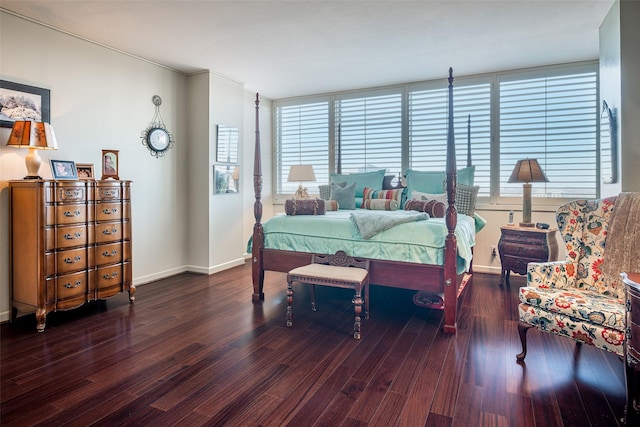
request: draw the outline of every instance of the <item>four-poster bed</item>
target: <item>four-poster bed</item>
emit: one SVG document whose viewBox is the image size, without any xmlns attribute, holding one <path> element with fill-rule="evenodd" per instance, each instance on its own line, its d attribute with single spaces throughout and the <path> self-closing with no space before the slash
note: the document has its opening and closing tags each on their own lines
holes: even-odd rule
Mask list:
<svg viewBox="0 0 640 427">
<path fill-rule="evenodd" d="M 457 180 L 453 115 L 453 75 L 450 67 L 448 82 L 448 126 L 446 172 L 446 211 L 442 228 L 444 235 L 443 254 L 439 257 L 443 262 L 439 264 L 429 264 L 383 259 L 370 259 L 369 275 L 371 284 L 420 291 L 425 293 L 442 295 L 443 302 L 441 307 L 444 311 L 444 331 L 448 333 L 456 333 L 457 301 L 471 278 L 471 273 L 460 272 L 458 266 L 458 250 L 456 232 L 458 217 L 455 204 Z M 253 230 L 251 253 L 252 259 L 253 302 L 264 301 L 263 284 L 265 271 L 287 272 L 294 268 L 311 263 L 313 253 L 288 250 L 281 250 L 265 247 L 265 234 L 262 220 L 262 204 L 261 199 L 262 183 L 260 137 L 259 126 L 259 96 L 256 94 L 256 118 L 254 172 L 254 181 L 255 199 L 254 210 L 255 222 Z"/>
</svg>

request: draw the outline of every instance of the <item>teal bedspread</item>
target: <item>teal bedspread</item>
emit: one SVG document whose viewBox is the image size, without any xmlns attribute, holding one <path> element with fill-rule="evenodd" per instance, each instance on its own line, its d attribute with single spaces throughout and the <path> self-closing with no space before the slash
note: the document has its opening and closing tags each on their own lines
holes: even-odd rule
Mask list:
<svg viewBox="0 0 640 427">
<path fill-rule="evenodd" d="M 444 218 L 437 218 L 401 223 L 372 236 L 367 239 L 363 239 L 357 227 L 350 217 L 351 210 L 331 211 L 323 215 L 316 216 L 306 215 L 294 216 L 280 215 L 273 217 L 263 224 L 265 248 L 301 252 L 332 254 L 339 250 L 345 250 L 350 256 L 435 265 L 444 265 L 444 245 L 447 232 Z M 457 241 L 458 258 L 457 269 L 459 274 L 469 269 L 472 257 L 472 248 L 475 244 L 475 235 L 486 223 L 480 216 L 470 217 L 459 213 L 455 233 Z M 406 211 L 392 211 L 398 215 L 406 215 Z M 251 240 L 247 252 L 251 253 Z"/>
</svg>

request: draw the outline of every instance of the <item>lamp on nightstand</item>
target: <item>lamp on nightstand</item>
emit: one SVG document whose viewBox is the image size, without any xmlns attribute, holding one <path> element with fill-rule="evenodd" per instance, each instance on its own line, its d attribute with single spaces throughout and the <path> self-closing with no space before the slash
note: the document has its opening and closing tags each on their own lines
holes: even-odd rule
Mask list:
<svg viewBox="0 0 640 427">
<path fill-rule="evenodd" d="M 523 220 L 519 225 L 522 227 L 532 227 L 535 225 L 531 221 L 531 182 L 549 182 L 536 159 L 528 159 L 519 160 L 516 164 L 514 169 L 507 183 L 523 183 Z"/>
<path fill-rule="evenodd" d="M 299 182 L 299 186 L 294 196 L 295 199 L 304 199 L 309 198 L 307 190 L 302 184 L 304 182 L 312 182 L 316 181 L 314 170 L 312 165 L 291 165 L 287 181 L 290 182 Z"/>
<path fill-rule="evenodd" d="M 25 162 L 27 170 L 27 175 L 22 179 L 42 179 L 38 174 L 41 163 L 41 159 L 37 151 L 39 149 L 58 149 L 57 143 L 53 129 L 49 123 L 29 121 L 15 121 L 13 125 L 12 130 L 6 145 L 15 147 L 28 148 L 29 152 L 25 158 Z"/>
</svg>

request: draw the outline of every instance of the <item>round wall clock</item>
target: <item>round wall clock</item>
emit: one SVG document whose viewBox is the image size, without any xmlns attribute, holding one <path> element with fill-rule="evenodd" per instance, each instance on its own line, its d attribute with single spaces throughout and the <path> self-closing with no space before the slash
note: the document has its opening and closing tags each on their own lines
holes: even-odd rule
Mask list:
<svg viewBox="0 0 640 427">
<path fill-rule="evenodd" d="M 160 114 L 159 107 L 162 102 L 161 98 L 157 95 L 153 95 L 152 101 L 156 107 L 156 112 L 149 126 L 143 131 L 141 136 L 142 142 L 149 150 L 151 155 L 155 156 L 157 158 L 162 156 L 172 147 L 174 142 L 173 137 L 167 130 Z"/>
</svg>

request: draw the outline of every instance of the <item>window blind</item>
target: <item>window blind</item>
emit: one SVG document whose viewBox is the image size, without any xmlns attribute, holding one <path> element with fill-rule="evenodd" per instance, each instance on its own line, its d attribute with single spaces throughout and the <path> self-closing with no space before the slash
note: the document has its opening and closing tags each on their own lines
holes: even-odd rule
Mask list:
<svg viewBox="0 0 640 427">
<path fill-rule="evenodd" d="M 476 166 L 474 184 L 480 186 L 479 195 L 489 196 L 490 187 L 491 93 L 490 83 L 465 86 L 457 86 L 454 91 L 454 130 L 456 146 L 456 164 L 458 169 L 465 167 L 467 163 L 468 146 L 470 139 L 472 165 Z M 446 160 L 448 121 L 448 89 L 432 89 L 428 90 L 413 90 L 408 93 L 408 114 L 409 168 L 427 171 L 444 171 L 446 167 Z"/>
<path fill-rule="evenodd" d="M 291 165 L 308 164 L 313 165 L 317 183 L 327 183 L 329 179 L 329 101 L 293 105 L 285 105 L 276 107 L 276 142 L 277 146 L 276 155 L 276 180 L 277 194 L 294 194 L 299 184 L 298 182 L 286 182 Z M 312 193 L 316 191 L 309 189 Z"/>
<path fill-rule="evenodd" d="M 597 196 L 597 75 L 595 71 L 580 73 L 500 82 L 500 113 L 499 117 L 500 163 L 500 196 L 521 196 L 523 184 L 509 184 L 507 181 L 518 159 L 537 158 L 548 179 L 549 183 L 533 183 L 532 195 L 537 197 L 566 198 L 584 197 L 593 198 Z"/>
<path fill-rule="evenodd" d="M 386 169 L 388 173 L 400 173 L 402 164 L 402 94 L 398 92 L 392 94 L 336 100 L 335 105 L 336 126 L 339 132 L 336 150 L 338 151 L 336 155 L 340 160 L 342 173 L 362 172 Z"/>
</svg>

